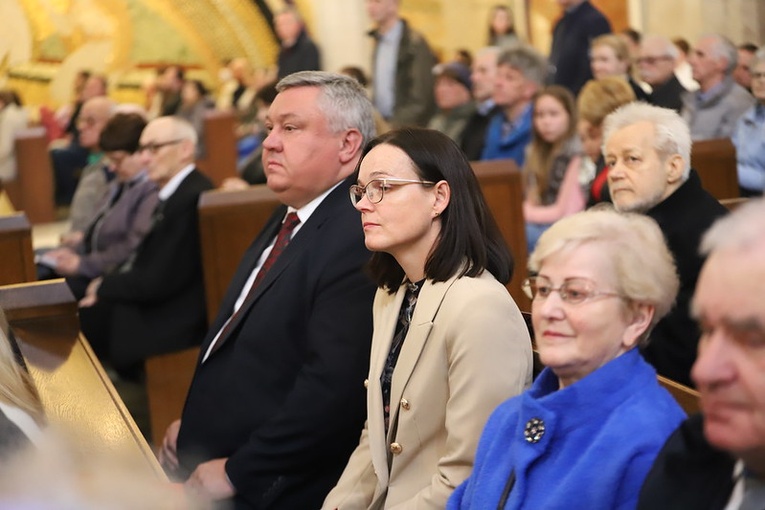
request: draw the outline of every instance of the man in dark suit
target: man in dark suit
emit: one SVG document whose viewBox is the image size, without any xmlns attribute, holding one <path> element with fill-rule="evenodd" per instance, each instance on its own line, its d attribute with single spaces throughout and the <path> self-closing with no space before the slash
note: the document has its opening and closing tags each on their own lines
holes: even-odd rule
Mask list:
<svg viewBox="0 0 765 510">
<path fill-rule="evenodd" d="M 365 248 L 360 218 L 349 202 L 348 189 L 363 145 L 374 133 L 373 109 L 362 87 L 351 77 L 308 70 L 288 76 L 277 85 L 279 92 L 268 112 L 262 157 L 268 185 L 284 205 L 278 208 L 244 256 L 201 349 L 199 361 L 181 419 L 168 428 L 159 457 L 165 467 L 179 477 L 196 497 L 214 500 L 231 499 L 234 508 L 319 509 L 324 498 L 336 482 L 358 441 L 366 413 L 363 382 L 367 374 L 371 333 L 371 310 L 375 286 L 362 270 L 370 255 Z"/>
<path fill-rule="evenodd" d="M 182 349 L 200 343 L 206 331 L 205 306 L 198 227 L 197 201 L 201 192 L 212 188 L 212 183 L 193 166 L 197 134 L 189 123 L 176 117 L 161 117 L 149 123 L 141 135 L 139 149 L 150 178 L 159 188 L 159 203 L 153 215 L 151 229 L 127 261 L 110 273 L 91 282 L 81 303 L 80 319 L 82 329 L 100 357 L 107 360 L 118 370 L 128 375 L 140 370 L 143 360 L 148 356 Z"/>
<path fill-rule="evenodd" d="M 702 329 L 698 356 L 691 375 L 699 388 L 702 414 L 691 416 L 670 437 L 657 458 L 643 485 L 638 504 L 638 510 L 722 509 L 757 510 L 765 509 L 765 295 L 762 290 L 765 271 L 765 201 L 757 200 L 742 206 L 725 218 L 717 222 L 704 236 L 701 248 L 708 257 L 700 274 L 692 304 L 693 314 Z"/>
<path fill-rule="evenodd" d="M 593 77 L 591 71 L 589 58 L 590 44 L 595 37 L 612 32 L 609 22 L 605 16 L 587 0 L 558 0 L 558 4 L 566 10 L 553 29 L 553 38 L 549 60 L 552 74 L 550 82 L 566 87 L 576 96 L 584 84 Z"/>
</svg>

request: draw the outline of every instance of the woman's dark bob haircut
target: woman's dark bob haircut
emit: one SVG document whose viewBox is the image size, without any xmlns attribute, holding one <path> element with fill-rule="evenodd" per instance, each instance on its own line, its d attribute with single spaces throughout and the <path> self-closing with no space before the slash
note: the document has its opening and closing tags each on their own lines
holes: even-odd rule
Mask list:
<svg viewBox="0 0 765 510">
<path fill-rule="evenodd" d="M 498 281 L 505 284 L 511 279 L 513 268 L 513 259 L 482 194 L 479 184 L 466 157 L 459 147 L 447 136 L 439 131 L 419 128 L 403 128 L 388 132 L 370 141 L 365 148 L 355 173 L 357 179 L 361 161 L 374 147 L 384 144 L 392 145 L 404 151 L 414 164 L 414 170 L 422 180 L 435 182 L 446 181 L 450 188 L 450 202 L 441 215 L 441 231 L 438 239 L 426 262 L 425 274 L 428 279 L 435 281 L 445 281 L 455 275 L 474 277 L 480 275 L 487 268 Z M 370 260 L 369 269 L 377 284 L 391 293 L 395 293 L 405 277 L 404 271 L 391 255 L 383 252 L 375 252 Z"/>
</svg>

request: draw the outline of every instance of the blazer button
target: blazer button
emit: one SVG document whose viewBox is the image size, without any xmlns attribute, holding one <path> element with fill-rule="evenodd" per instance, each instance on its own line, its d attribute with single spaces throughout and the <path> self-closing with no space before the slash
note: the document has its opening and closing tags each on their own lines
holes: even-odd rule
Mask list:
<svg viewBox="0 0 765 510">
<path fill-rule="evenodd" d="M 369 379 L 365 379 L 363 383 L 363 386 L 366 388 L 368 388 L 369 384 Z"/>
<path fill-rule="evenodd" d="M 402 398 L 400 402 L 401 407 L 405 410 L 409 410 L 411 406 L 410 405 L 409 401 L 405 398 Z"/>
<path fill-rule="evenodd" d="M 391 453 L 395 455 L 397 455 L 401 453 L 403 449 L 401 445 L 396 442 L 392 442 L 394 443 L 391 443 L 389 448 Z"/>
</svg>

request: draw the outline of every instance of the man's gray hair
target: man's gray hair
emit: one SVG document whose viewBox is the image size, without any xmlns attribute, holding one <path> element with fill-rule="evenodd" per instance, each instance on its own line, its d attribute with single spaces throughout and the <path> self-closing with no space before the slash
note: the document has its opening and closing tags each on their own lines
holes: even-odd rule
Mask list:
<svg viewBox="0 0 765 510">
<path fill-rule="evenodd" d="M 329 127 L 335 134 L 351 128 L 359 131 L 363 138 L 362 148 L 370 140 L 376 136 L 373 112 L 373 107 L 363 87 L 353 78 L 342 74 L 318 71 L 303 71 L 286 76 L 276 84 L 276 88 L 279 93 L 292 88 L 305 87 L 315 87 L 321 90 L 318 103 L 319 108 L 325 116 Z"/>
<path fill-rule="evenodd" d="M 541 54 L 531 47 L 525 44 L 520 43 L 509 46 L 498 56 L 497 66 L 503 65 L 508 66 L 520 72 L 524 77 L 540 86 L 544 85 L 548 75 L 548 64 L 546 59 Z"/>
<path fill-rule="evenodd" d="M 761 64 L 765 62 L 765 46 L 761 46 L 755 53 L 753 58 L 750 63 L 750 71 L 756 66 Z"/>
<path fill-rule="evenodd" d="M 735 68 L 736 68 L 738 60 L 738 50 L 734 43 L 726 37 L 720 34 L 712 33 L 704 36 L 701 38 L 709 38 L 713 40 L 713 43 L 711 47 L 712 55 L 718 58 L 726 58 L 727 64 L 725 71 L 726 76 L 730 76 Z"/>
<path fill-rule="evenodd" d="M 691 138 L 689 126 L 674 110 L 660 107 L 640 102 L 631 102 L 620 107 L 605 118 L 604 122 L 603 147 L 617 130 L 642 122 L 647 122 L 653 125 L 655 130 L 654 147 L 663 159 L 677 154 L 684 160 L 683 181 L 687 180 L 690 173 Z"/>
<path fill-rule="evenodd" d="M 503 49 L 498 46 L 486 46 L 481 48 L 476 52 L 474 60 L 479 57 L 485 55 L 493 55 L 497 60 Z"/>
<path fill-rule="evenodd" d="M 700 245 L 700 251 L 702 255 L 708 255 L 716 251 L 722 250 L 743 251 L 753 246 L 760 245 L 765 242 L 765 199 L 760 198 L 756 199 L 750 199 L 747 203 L 740 206 L 730 214 L 716 221 L 705 234 Z"/>
<path fill-rule="evenodd" d="M 662 48 L 663 56 L 668 56 L 675 60 L 678 58 L 680 53 L 678 48 L 668 37 L 656 34 L 647 34 L 642 37 L 641 46 L 654 44 Z"/>
</svg>

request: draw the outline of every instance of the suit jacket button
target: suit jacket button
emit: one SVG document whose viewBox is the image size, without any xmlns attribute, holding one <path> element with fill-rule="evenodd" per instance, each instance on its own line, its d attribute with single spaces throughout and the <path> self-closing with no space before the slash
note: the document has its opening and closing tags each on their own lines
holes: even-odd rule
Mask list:
<svg viewBox="0 0 765 510">
<path fill-rule="evenodd" d="M 403 449 L 401 445 L 396 442 L 392 442 L 394 443 L 391 443 L 389 448 L 391 453 L 395 455 L 397 455 L 401 453 Z"/>
<path fill-rule="evenodd" d="M 411 406 L 410 405 L 409 401 L 405 398 L 402 398 L 400 402 L 401 406 L 404 410 L 409 410 Z"/>
<path fill-rule="evenodd" d="M 365 379 L 363 383 L 364 387 L 367 388 L 368 388 L 369 384 L 369 379 Z"/>
</svg>

